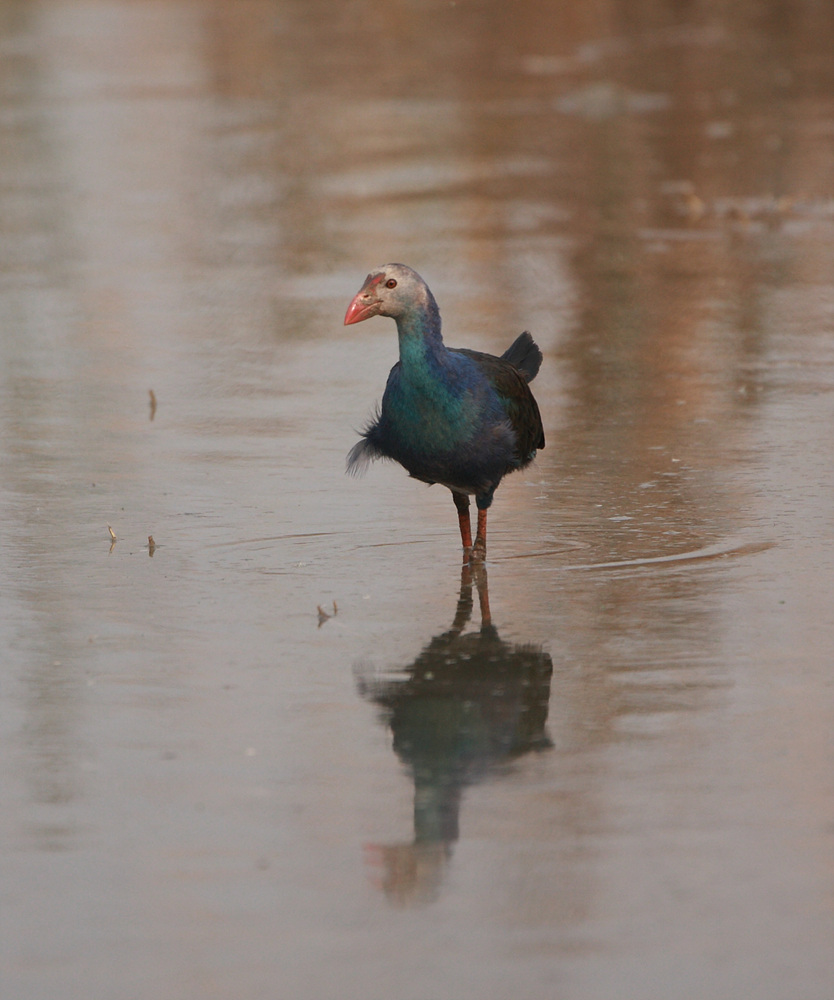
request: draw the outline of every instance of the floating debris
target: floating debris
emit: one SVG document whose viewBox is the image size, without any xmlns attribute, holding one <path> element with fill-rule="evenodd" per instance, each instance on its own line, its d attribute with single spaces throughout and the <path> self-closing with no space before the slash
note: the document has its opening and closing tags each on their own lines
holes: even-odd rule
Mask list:
<svg viewBox="0 0 834 1000">
<path fill-rule="evenodd" d="M 708 198 L 705 194 L 696 192 L 694 184 L 688 180 L 665 181 L 660 187 L 660 193 L 668 198 L 673 211 L 693 223 L 715 220 L 719 222 L 729 223 L 732 227 L 746 231 L 755 225 L 758 229 L 778 227 L 801 217 L 820 218 L 826 213 L 819 211 L 820 206 L 813 204 L 795 193 L 748 196 L 731 196 Z"/>
<path fill-rule="evenodd" d="M 154 419 L 157 407 L 157 399 L 155 393 L 153 389 L 149 389 L 150 407 L 150 420 L 153 421 Z"/>
<path fill-rule="evenodd" d="M 107 528 L 112 542 L 116 542 L 118 539 L 118 537 L 113 530 L 110 524 L 107 524 Z"/>
<path fill-rule="evenodd" d="M 156 547 L 155 541 L 152 535 L 148 535 L 148 546 L 149 556 L 152 558 Z"/>
<path fill-rule="evenodd" d="M 321 605 L 317 605 L 318 617 L 318 626 L 320 627 L 328 620 L 338 614 L 338 608 L 335 599 L 332 606 L 333 608 L 332 613 L 325 612 Z"/>
</svg>

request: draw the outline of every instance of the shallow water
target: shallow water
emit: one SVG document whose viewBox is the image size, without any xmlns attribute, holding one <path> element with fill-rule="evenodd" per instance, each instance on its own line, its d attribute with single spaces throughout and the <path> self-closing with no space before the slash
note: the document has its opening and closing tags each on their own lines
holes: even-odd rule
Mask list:
<svg viewBox="0 0 834 1000">
<path fill-rule="evenodd" d="M 568 1000 L 831 997 L 834 916 L 834 616 L 830 596 L 834 559 L 834 17 L 825 5 L 740 2 L 707 9 L 660 4 L 478 3 L 102 2 L 0 5 L 0 642 L 2 998 L 234 997 Z M 448 343 L 499 352 L 526 327 L 546 354 L 535 388 L 549 441 L 532 468 L 502 483 L 490 515 L 490 553 L 484 573 L 461 572 L 455 511 L 446 490 L 421 486 L 390 465 L 348 480 L 343 463 L 397 356 L 392 323 L 341 326 L 345 307 L 369 269 L 393 258 L 418 268 L 439 298 Z"/>
</svg>

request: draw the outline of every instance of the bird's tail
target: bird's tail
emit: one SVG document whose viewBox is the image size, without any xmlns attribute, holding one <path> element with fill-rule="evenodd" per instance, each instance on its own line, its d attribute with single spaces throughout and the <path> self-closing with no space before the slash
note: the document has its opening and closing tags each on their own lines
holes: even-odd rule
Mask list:
<svg viewBox="0 0 834 1000">
<path fill-rule="evenodd" d="M 347 457 L 346 464 L 346 471 L 349 475 L 358 477 L 364 475 L 372 461 L 380 456 L 374 447 L 364 436 L 350 451 Z"/>
<path fill-rule="evenodd" d="M 538 373 L 542 360 L 542 352 L 532 338 L 529 332 L 524 331 L 502 355 L 503 359 L 508 361 L 523 374 L 527 382 L 532 381 Z"/>
</svg>

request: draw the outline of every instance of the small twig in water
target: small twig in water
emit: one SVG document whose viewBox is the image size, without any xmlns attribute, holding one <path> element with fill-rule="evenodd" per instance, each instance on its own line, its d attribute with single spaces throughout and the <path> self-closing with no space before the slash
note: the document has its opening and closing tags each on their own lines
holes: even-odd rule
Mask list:
<svg viewBox="0 0 834 1000">
<path fill-rule="evenodd" d="M 332 614 L 324 611 L 321 605 L 317 605 L 318 617 L 318 626 L 321 627 L 324 623 L 326 621 L 338 614 L 338 609 L 335 599 L 333 602 L 333 609 Z"/>
</svg>

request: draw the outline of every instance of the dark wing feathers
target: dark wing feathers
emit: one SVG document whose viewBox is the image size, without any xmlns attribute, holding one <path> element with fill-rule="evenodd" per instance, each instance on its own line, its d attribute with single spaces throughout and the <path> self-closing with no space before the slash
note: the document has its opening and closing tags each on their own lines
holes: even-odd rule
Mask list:
<svg viewBox="0 0 834 1000">
<path fill-rule="evenodd" d="M 502 358 L 468 349 L 458 349 L 458 353 L 466 356 L 475 362 L 491 384 L 501 399 L 517 439 L 520 460 L 526 465 L 536 450 L 545 447 L 544 431 L 538 407 L 528 385 L 528 380 L 507 355 L 536 358 L 532 378 L 535 374 L 541 361 L 541 354 L 529 334 L 522 334 Z M 535 352 L 530 351 L 531 345 Z"/>
</svg>

